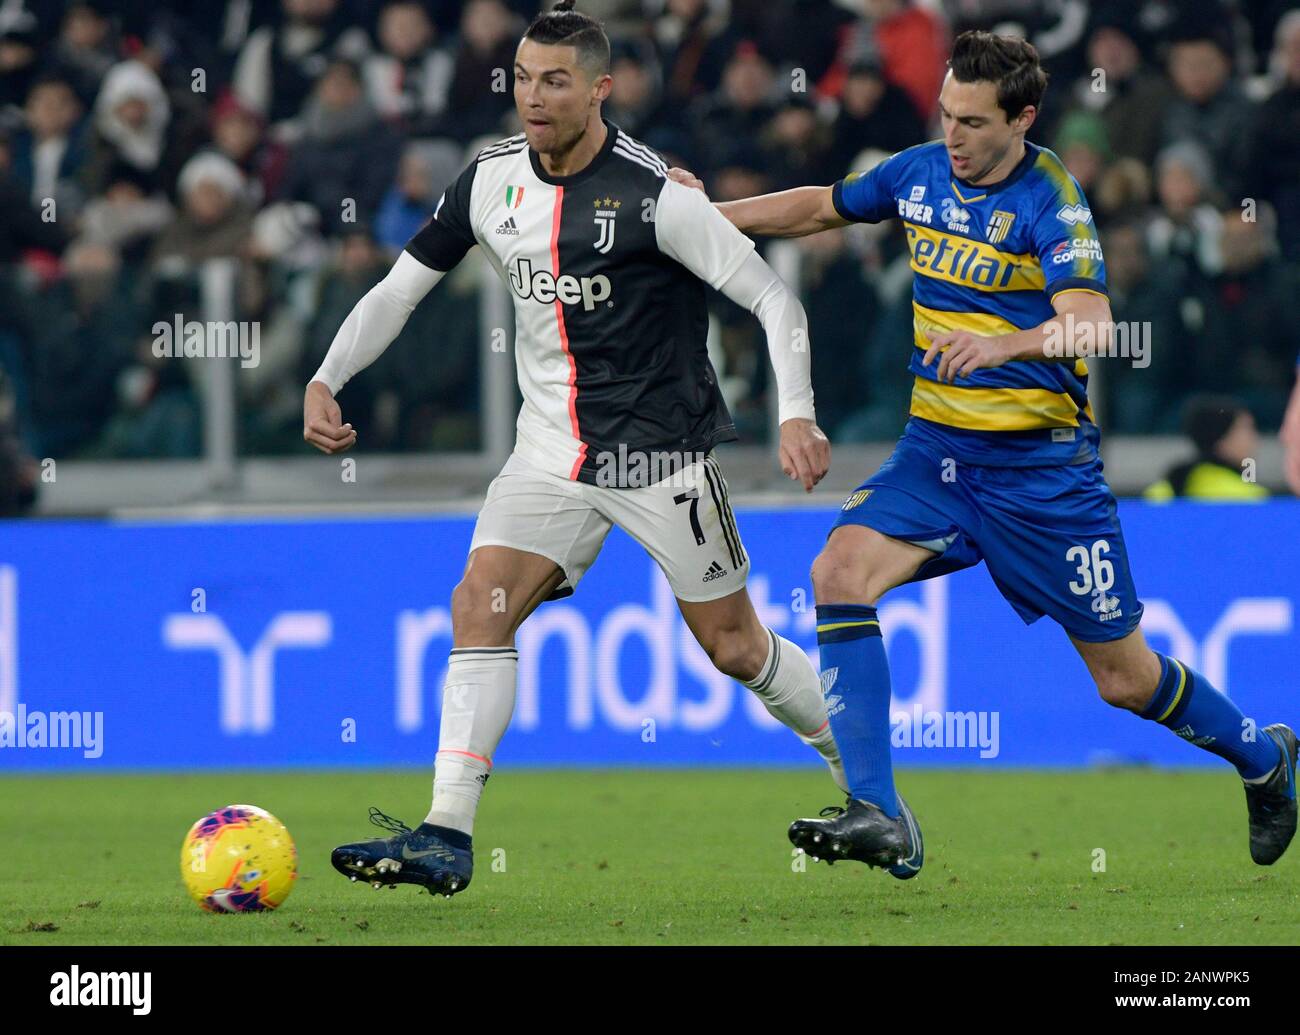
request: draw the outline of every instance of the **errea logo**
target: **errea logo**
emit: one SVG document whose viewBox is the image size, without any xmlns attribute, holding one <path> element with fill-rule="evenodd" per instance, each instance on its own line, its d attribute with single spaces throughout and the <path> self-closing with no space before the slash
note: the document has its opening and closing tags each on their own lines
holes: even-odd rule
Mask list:
<svg viewBox="0 0 1300 1035">
<path fill-rule="evenodd" d="M 942 203 L 941 210 L 941 218 L 947 225 L 949 229 L 964 234 L 969 232 L 970 212 L 964 208 L 960 207 L 952 198 L 945 198 Z"/>
<path fill-rule="evenodd" d="M 1079 204 L 1072 204 L 1061 207 L 1056 214 L 1057 218 L 1068 226 L 1090 223 L 1092 219 L 1092 214 L 1086 206 Z"/>
<path fill-rule="evenodd" d="M 584 311 L 593 311 L 597 303 L 607 301 L 610 297 L 612 286 L 608 277 L 602 274 L 593 277 L 585 276 L 580 278 L 566 274 L 557 277 L 544 269 L 533 270 L 531 260 L 521 257 L 510 271 L 509 279 L 512 288 L 517 296 L 524 300 L 532 299 L 544 304 L 550 304 L 557 300 L 564 304 L 573 305 L 581 303 Z"/>
</svg>

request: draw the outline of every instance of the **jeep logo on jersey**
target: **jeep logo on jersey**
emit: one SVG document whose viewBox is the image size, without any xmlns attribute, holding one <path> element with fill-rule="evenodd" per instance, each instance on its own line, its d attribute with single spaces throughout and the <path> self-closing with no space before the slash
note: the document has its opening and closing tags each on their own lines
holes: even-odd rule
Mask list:
<svg viewBox="0 0 1300 1035">
<path fill-rule="evenodd" d="M 608 277 L 602 274 L 592 277 L 584 276 L 580 278 L 565 274 L 556 277 L 545 269 L 533 270 L 531 260 L 521 257 L 510 271 L 511 287 L 522 300 L 533 299 L 544 304 L 550 304 L 558 298 L 562 303 L 570 305 L 581 303 L 584 310 L 592 311 L 598 303 L 609 299 L 611 292 L 611 283 Z"/>
<path fill-rule="evenodd" d="M 594 203 L 596 210 L 594 216 L 594 221 L 598 232 L 596 241 L 594 245 L 595 249 L 602 254 L 608 254 L 613 247 L 616 227 L 615 218 L 622 202 L 606 197 L 602 206 L 601 199 L 596 199 Z"/>
</svg>

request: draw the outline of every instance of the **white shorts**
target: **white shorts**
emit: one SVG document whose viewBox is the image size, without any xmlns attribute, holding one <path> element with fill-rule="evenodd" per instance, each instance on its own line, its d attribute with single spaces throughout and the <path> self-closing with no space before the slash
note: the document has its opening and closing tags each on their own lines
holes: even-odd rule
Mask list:
<svg viewBox="0 0 1300 1035">
<path fill-rule="evenodd" d="M 569 595 L 596 558 L 611 527 L 617 525 L 643 546 L 662 570 L 677 599 L 695 602 L 717 599 L 744 588 L 750 564 L 737 530 L 720 469 L 712 454 L 657 483 L 639 488 L 615 488 L 572 481 L 540 470 L 513 453 L 489 488 L 475 527 L 470 549 L 496 544 L 548 557 L 564 571 L 565 580 L 551 598 Z"/>
</svg>

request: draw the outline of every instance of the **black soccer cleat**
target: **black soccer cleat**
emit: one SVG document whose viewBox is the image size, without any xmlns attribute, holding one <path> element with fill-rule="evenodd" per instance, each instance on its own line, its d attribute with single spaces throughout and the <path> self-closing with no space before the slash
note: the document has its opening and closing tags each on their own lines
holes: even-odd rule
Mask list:
<svg viewBox="0 0 1300 1035">
<path fill-rule="evenodd" d="M 1290 727 L 1280 723 L 1265 727 L 1263 732 L 1279 745 L 1282 760 L 1269 779 L 1262 783 L 1244 785 L 1249 816 L 1250 850 L 1253 861 L 1261 865 L 1270 865 L 1282 856 L 1291 842 L 1297 828 L 1297 806 L 1295 780 L 1297 763 L 1297 737 Z"/>
<path fill-rule="evenodd" d="M 907 845 L 907 854 L 902 857 L 897 864 L 889 868 L 888 873 L 901 880 L 911 879 L 919 873 L 924 863 L 924 849 L 921 829 L 905 800 L 899 793 L 898 798 L 900 813 L 900 820 L 904 826 Z"/>
<path fill-rule="evenodd" d="M 789 829 L 789 840 L 816 861 L 824 859 L 831 864 L 840 860 L 851 860 L 886 869 L 899 879 L 907 879 L 919 872 L 923 861 L 923 848 L 919 826 L 900 796 L 900 817 L 891 820 L 876 804 L 848 798 L 845 807 L 829 806 L 821 811 L 821 819 L 797 819 Z"/>
<path fill-rule="evenodd" d="M 370 811 L 370 820 L 375 825 L 392 832 L 394 836 L 342 845 L 332 851 L 331 860 L 334 868 L 354 882 L 364 879 L 375 888 L 407 883 L 427 888 L 431 894 L 441 894 L 447 897 L 464 890 L 470 884 L 473 866 L 470 837 L 455 831 L 441 833 L 419 833 L 373 807 Z"/>
</svg>

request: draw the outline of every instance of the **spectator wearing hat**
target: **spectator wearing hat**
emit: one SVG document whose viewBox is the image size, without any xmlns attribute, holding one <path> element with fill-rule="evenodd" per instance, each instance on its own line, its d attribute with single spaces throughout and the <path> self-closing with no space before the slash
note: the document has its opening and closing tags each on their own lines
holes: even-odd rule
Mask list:
<svg viewBox="0 0 1300 1035">
<path fill-rule="evenodd" d="M 173 181 L 180 156 L 170 145 L 171 104 L 156 74 L 142 62 L 132 60 L 116 64 L 106 76 L 95 103 L 90 154 L 83 173 L 83 183 L 88 194 L 98 194 L 105 188 L 108 172 L 115 164 L 124 163 L 149 176 L 157 186 L 168 186 Z"/>
<path fill-rule="evenodd" d="M 1085 111 L 1073 111 L 1064 116 L 1057 127 L 1053 142 L 1053 148 L 1089 199 L 1095 196 L 1094 188 L 1113 156 L 1104 122 L 1099 115 Z"/>
<path fill-rule="evenodd" d="M 157 240 L 152 256 L 155 266 L 168 273 L 181 273 L 208 259 L 238 257 L 243 254 L 251 226 L 253 206 L 247 197 L 245 177 L 236 165 L 223 155 L 208 150 L 191 158 L 182 169 L 178 183 L 181 206 L 179 214 Z"/>
<path fill-rule="evenodd" d="M 1146 240 L 1153 259 L 1190 283 L 1207 280 L 1218 274 L 1222 266 L 1220 243 L 1222 231 L 1222 217 L 1212 202 L 1213 172 L 1209 156 L 1200 145 L 1188 140 L 1167 146 L 1158 156 L 1155 167 L 1155 184 L 1159 208 L 1148 224 Z"/>
<path fill-rule="evenodd" d="M 260 203 L 278 193 L 288 166 L 289 150 L 284 144 L 268 134 L 265 119 L 239 101 L 233 91 L 225 90 L 219 96 L 211 110 L 211 141 L 213 148 L 234 162 L 245 175 L 252 201 Z"/>
</svg>

